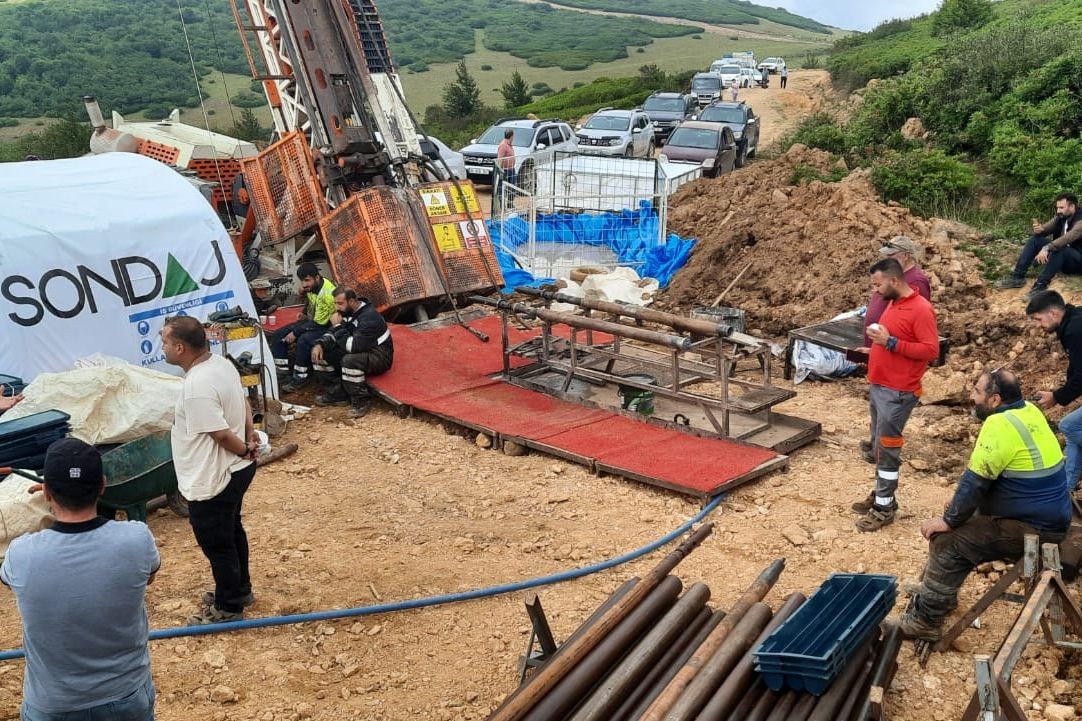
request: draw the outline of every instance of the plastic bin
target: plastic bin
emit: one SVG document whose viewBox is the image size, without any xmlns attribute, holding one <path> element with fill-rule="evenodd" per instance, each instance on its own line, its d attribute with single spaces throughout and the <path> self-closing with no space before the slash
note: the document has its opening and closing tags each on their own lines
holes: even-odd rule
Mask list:
<svg viewBox="0 0 1082 721">
<path fill-rule="evenodd" d="M 895 576 L 867 574 L 833 574 L 795 613 L 754 650 L 756 668 L 769 688 L 776 691 L 786 687 L 819 695 L 825 691 L 849 661 L 852 655 L 889 613 L 896 599 L 897 583 Z"/>
</svg>

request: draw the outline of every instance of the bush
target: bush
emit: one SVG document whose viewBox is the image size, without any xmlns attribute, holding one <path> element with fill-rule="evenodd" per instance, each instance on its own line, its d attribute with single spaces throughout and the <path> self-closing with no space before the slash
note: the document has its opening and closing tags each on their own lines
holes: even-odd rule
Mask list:
<svg viewBox="0 0 1082 721">
<path fill-rule="evenodd" d="M 18 120 L 11 118 L 0 118 L 0 127 L 17 127 L 19 124 Z"/>
<path fill-rule="evenodd" d="M 642 47 L 638 47 L 635 52 L 638 53 L 645 53 L 645 49 Z"/>
<path fill-rule="evenodd" d="M 795 131 L 783 141 L 783 146 L 787 148 L 798 143 L 840 155 L 847 151 L 849 143 L 844 129 L 839 126 L 834 118 L 826 113 L 817 113 L 807 118 L 799 124 Z"/>
<path fill-rule="evenodd" d="M 255 108 L 264 105 L 266 101 L 263 96 L 247 91 L 242 91 L 230 97 L 230 103 L 235 106 L 241 108 Z"/>
<path fill-rule="evenodd" d="M 847 171 L 840 167 L 833 169 L 827 173 L 821 173 L 818 169 L 807 165 L 799 164 L 794 167 L 789 180 L 789 185 L 800 185 L 808 183 L 813 180 L 817 180 L 828 183 L 841 181 L 847 174 Z"/>
<path fill-rule="evenodd" d="M 872 181 L 884 199 L 898 201 L 918 214 L 928 217 L 936 214 L 938 210 L 946 206 L 957 206 L 969 199 L 975 180 L 975 174 L 973 168 L 955 156 L 951 156 L 938 149 L 921 149 L 906 152 L 888 151 L 872 164 Z"/>
<path fill-rule="evenodd" d="M 479 67 L 481 71 L 490 71 L 494 68 L 491 65 L 487 64 L 483 64 Z"/>
</svg>

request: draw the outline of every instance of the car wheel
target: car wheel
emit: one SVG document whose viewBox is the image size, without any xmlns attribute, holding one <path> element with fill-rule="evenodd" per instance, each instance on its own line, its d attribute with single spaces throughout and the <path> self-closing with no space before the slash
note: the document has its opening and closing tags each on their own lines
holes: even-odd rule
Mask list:
<svg viewBox="0 0 1082 721">
<path fill-rule="evenodd" d="M 634 147 L 632 142 L 629 142 L 625 148 L 623 155 L 626 158 L 634 158 Z"/>
<path fill-rule="evenodd" d="M 734 162 L 734 168 L 742 168 L 745 164 L 747 160 L 748 154 L 746 145 L 742 144 L 738 147 Z"/>
<path fill-rule="evenodd" d="M 656 150 L 656 146 L 655 141 L 651 140 L 647 148 L 646 158 L 654 158 Z"/>
<path fill-rule="evenodd" d="M 747 158 L 754 158 L 756 154 L 757 148 L 757 142 L 755 147 L 748 150 L 747 154 Z"/>
</svg>

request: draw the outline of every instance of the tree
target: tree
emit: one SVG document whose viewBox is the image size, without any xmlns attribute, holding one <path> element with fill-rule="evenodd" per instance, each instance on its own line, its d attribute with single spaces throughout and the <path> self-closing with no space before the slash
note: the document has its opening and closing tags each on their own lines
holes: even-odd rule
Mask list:
<svg viewBox="0 0 1082 721">
<path fill-rule="evenodd" d="M 505 105 L 508 109 L 516 108 L 528 104 L 531 100 L 528 86 L 520 73 L 516 70 L 513 74 L 508 82 L 503 83 L 500 91 L 504 99 Z"/>
<path fill-rule="evenodd" d="M 466 117 L 481 109 L 480 92 L 476 82 L 468 70 L 464 60 L 457 65 L 455 80 L 444 88 L 443 95 L 443 104 L 449 115 L 456 117 Z"/>
<path fill-rule="evenodd" d="M 667 76 L 665 72 L 655 64 L 642 65 L 638 70 L 640 83 L 645 87 L 651 89 L 659 89 L 665 87 L 667 82 Z"/>
<path fill-rule="evenodd" d="M 990 0 L 944 0 L 933 22 L 933 30 L 935 34 L 942 35 L 959 30 L 976 28 L 985 24 L 995 16 Z"/>
<path fill-rule="evenodd" d="M 258 141 L 266 141 L 270 132 L 261 125 L 251 108 L 246 108 L 241 111 L 239 118 L 235 123 L 229 133 L 233 137 L 239 139 L 253 142 Z"/>
</svg>

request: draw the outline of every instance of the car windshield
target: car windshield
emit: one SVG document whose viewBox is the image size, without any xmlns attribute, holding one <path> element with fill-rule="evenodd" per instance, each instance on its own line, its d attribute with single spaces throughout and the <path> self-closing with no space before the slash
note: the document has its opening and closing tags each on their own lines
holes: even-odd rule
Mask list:
<svg viewBox="0 0 1082 721">
<path fill-rule="evenodd" d="M 684 108 L 684 101 L 679 98 L 648 98 L 643 106 L 645 110 L 650 111 L 675 112 L 683 112 Z"/>
<path fill-rule="evenodd" d="M 727 65 L 725 66 L 720 66 L 714 71 L 724 75 L 738 75 L 741 71 L 741 67 L 736 65 Z"/>
<path fill-rule="evenodd" d="M 779 62 L 780 62 L 780 58 L 772 57 L 765 59 L 766 64 L 767 63 L 771 63 L 775 64 Z"/>
<path fill-rule="evenodd" d="M 512 139 L 512 144 L 517 147 L 528 147 L 532 144 L 534 137 L 536 131 L 532 128 L 512 128 L 514 135 Z M 500 126 L 491 126 L 478 140 L 478 144 L 498 145 L 503 140 L 504 134 L 507 128 Z"/>
<path fill-rule="evenodd" d="M 703 110 L 699 116 L 699 120 L 712 122 L 742 124 L 745 122 L 743 112 L 740 108 L 721 106 L 712 106 Z"/>
<path fill-rule="evenodd" d="M 583 126 L 587 129 L 603 130 L 624 131 L 628 129 L 630 121 L 628 117 L 595 115 Z"/>
<path fill-rule="evenodd" d="M 676 129 L 667 144 L 671 146 L 705 149 L 717 149 L 720 134 L 718 130 L 711 129 L 689 128 L 685 127 Z"/>
<path fill-rule="evenodd" d="M 697 91 L 716 90 L 721 89 L 721 83 L 720 78 L 714 77 L 705 77 L 701 78 L 695 78 L 692 82 L 692 88 Z"/>
</svg>

